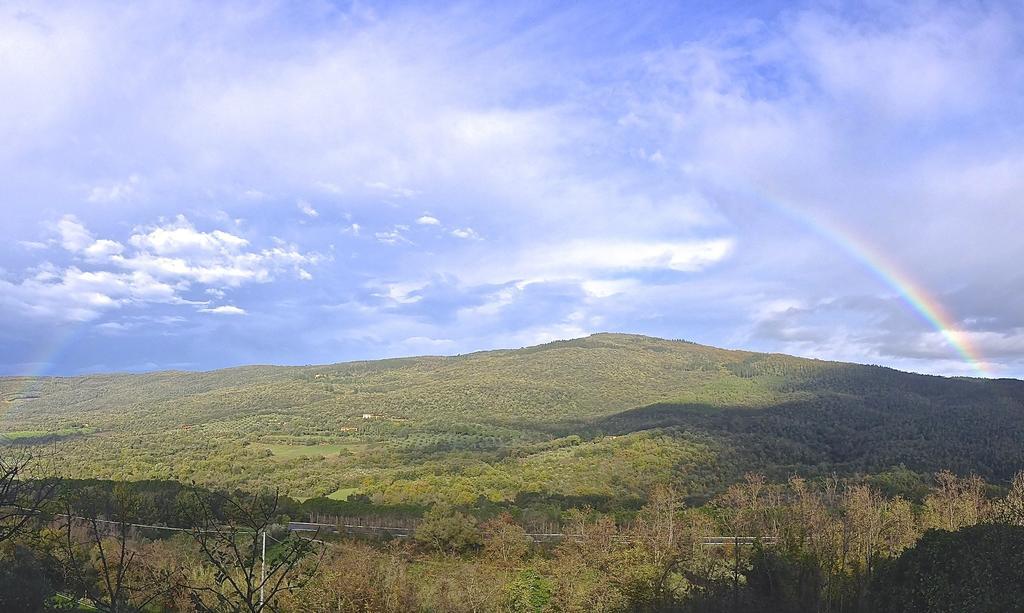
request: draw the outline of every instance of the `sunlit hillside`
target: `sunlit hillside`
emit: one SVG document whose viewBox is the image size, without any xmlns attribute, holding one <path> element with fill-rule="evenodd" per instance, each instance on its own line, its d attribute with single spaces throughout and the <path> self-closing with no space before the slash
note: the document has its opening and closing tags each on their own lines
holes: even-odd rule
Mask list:
<svg viewBox="0 0 1024 613">
<path fill-rule="evenodd" d="M 516 350 L 491 351 L 451 357 L 426 357 L 302 367 L 257 366 L 202 373 L 168 372 L 37 379 L 0 379 L 4 406 L 0 431 L 22 444 L 55 446 L 66 461 L 59 464 L 64 476 L 125 480 L 170 479 L 216 486 L 274 486 L 300 497 L 362 493 L 379 502 L 431 502 L 436 499 L 509 501 L 519 496 L 587 496 L 599 500 L 633 501 L 661 482 L 683 483 L 689 496 L 702 497 L 719 491 L 749 469 L 782 478 L 791 474 L 928 473 L 943 468 L 978 473 L 993 481 L 1005 481 L 1024 464 L 1024 383 L 1013 380 L 954 379 L 903 373 L 890 369 L 729 350 L 633 335 L 602 334 Z"/>
</svg>

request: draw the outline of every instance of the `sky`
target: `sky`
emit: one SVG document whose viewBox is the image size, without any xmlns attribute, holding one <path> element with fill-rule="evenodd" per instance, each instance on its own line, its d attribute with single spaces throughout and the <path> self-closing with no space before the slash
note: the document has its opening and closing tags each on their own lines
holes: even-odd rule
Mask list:
<svg viewBox="0 0 1024 613">
<path fill-rule="evenodd" d="M 708 2 L 645 3 L 219 2 L 1 2 L 0 22 L 0 374 L 66 375 L 104 371 L 217 368 L 245 364 L 308 364 L 525 346 L 604 331 L 646 334 L 726 347 L 876 364 L 941 375 L 1021 377 L 1024 371 L 1024 10 L 1018 2 Z"/>
</svg>

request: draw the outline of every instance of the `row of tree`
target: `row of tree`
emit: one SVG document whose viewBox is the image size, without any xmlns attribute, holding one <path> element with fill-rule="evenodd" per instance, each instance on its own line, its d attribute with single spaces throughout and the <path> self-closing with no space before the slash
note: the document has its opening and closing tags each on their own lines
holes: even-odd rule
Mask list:
<svg viewBox="0 0 1024 613">
<path fill-rule="evenodd" d="M 302 537 L 288 531 L 281 503 L 284 499 L 276 493 L 220 493 L 193 487 L 177 493 L 173 515 L 182 525 L 142 524 L 143 518 L 153 518 L 153 505 L 126 483 L 109 488 L 96 485 L 70 487 L 58 480 L 21 478 L 36 459 L 26 453 L 9 453 L 0 458 L 0 558 L 0 610 L 22 611 L 87 609 L 116 613 L 146 611 L 239 611 L 256 612 L 276 610 L 281 595 L 296 589 L 316 573 L 323 550 L 315 538 Z"/>
<path fill-rule="evenodd" d="M 288 500 L 272 493 L 217 493 L 190 486 L 174 492 L 173 505 L 155 505 L 131 485 L 70 487 L 57 481 L 22 478 L 33 457 L 6 455 L 0 461 L 0 610 L 90 609 L 108 611 L 684 611 L 859 613 L 869 611 L 1024 611 L 1024 474 L 1019 474 L 1005 495 L 995 498 L 981 479 L 940 472 L 921 501 L 885 496 L 865 483 L 794 478 L 779 484 L 751 474 L 707 505 L 688 508 L 673 487 L 655 487 L 640 510 L 626 517 L 577 508 L 565 512 L 561 539 L 539 544 L 508 513 L 481 520 L 468 510 L 435 505 L 422 519 L 412 540 L 366 541 L 288 531 Z"/>
</svg>

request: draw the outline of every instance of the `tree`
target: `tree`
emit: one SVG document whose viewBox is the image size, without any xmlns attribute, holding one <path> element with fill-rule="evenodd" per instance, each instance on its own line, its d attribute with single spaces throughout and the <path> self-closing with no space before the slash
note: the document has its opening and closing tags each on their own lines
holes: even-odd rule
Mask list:
<svg viewBox="0 0 1024 613">
<path fill-rule="evenodd" d="M 843 520 L 844 545 L 842 550 L 844 556 L 843 565 L 852 575 L 853 587 L 859 607 L 866 611 L 866 597 L 876 564 L 880 559 L 894 557 L 915 541 L 919 534 L 910 504 L 903 498 L 885 499 L 865 484 L 846 488 L 842 503 L 844 515 Z"/>
<path fill-rule="evenodd" d="M 676 491 L 668 486 L 659 486 L 653 490 L 646 505 L 640 511 L 634 531 L 636 537 L 646 545 L 652 556 L 652 563 L 658 566 L 666 566 L 670 558 L 676 555 L 678 548 L 677 540 L 680 535 L 677 525 L 677 516 L 683 506 Z"/>
<path fill-rule="evenodd" d="M 276 602 L 277 595 L 300 589 L 317 572 L 323 553 L 314 536 L 310 538 L 299 536 L 276 523 L 280 518 L 280 496 L 278 492 L 262 492 L 250 495 L 240 494 L 230 495 L 194 489 L 191 504 L 184 512 L 190 519 L 189 535 L 197 547 L 200 560 L 212 571 L 209 576 L 193 573 L 185 578 L 182 587 L 187 590 L 195 607 L 202 611 L 234 611 L 252 613 L 278 610 Z"/>
<path fill-rule="evenodd" d="M 508 513 L 504 513 L 482 524 L 484 552 L 486 556 L 506 566 L 510 566 L 522 560 L 526 556 L 532 542 L 524 529 L 513 521 L 512 517 Z"/>
<path fill-rule="evenodd" d="M 552 598 L 555 610 L 576 612 L 591 611 L 606 612 L 628 610 L 629 603 L 618 585 L 609 579 L 609 574 L 616 562 L 618 528 L 611 517 L 594 513 L 589 509 L 570 509 L 567 514 L 567 524 L 563 541 L 556 548 L 552 571 L 558 587 Z"/>
<path fill-rule="evenodd" d="M 1020 526 L 1024 526 L 1024 470 L 1016 474 L 1007 495 L 997 504 L 996 510 L 996 514 L 999 520 L 1005 523 Z"/>
<path fill-rule="evenodd" d="M 765 475 L 749 473 L 744 475 L 743 480 L 730 486 L 719 501 L 725 508 L 728 520 L 727 528 L 732 535 L 772 537 L 779 536 L 779 510 L 781 502 L 777 488 L 767 484 Z"/>
<path fill-rule="evenodd" d="M 912 547 L 908 549 L 897 559 L 879 565 L 871 587 L 873 611 L 881 613 L 949 613 L 967 611 L 974 613 L 1001 613 L 1021 610 L 1024 602 L 1024 527 L 1001 524 L 980 524 L 955 531 L 930 530 Z"/>
<path fill-rule="evenodd" d="M 547 607 L 553 595 L 554 585 L 552 581 L 542 576 L 533 569 L 525 569 L 516 574 L 514 578 L 506 587 L 506 605 L 508 610 L 527 613 L 532 612 L 539 613 Z"/>
<path fill-rule="evenodd" d="M 413 583 L 408 574 L 410 552 L 409 544 L 394 539 L 381 550 L 363 542 L 342 542 L 330 548 L 315 576 L 300 589 L 281 596 L 282 610 L 295 611 L 313 611 L 402 613 L 421 609 Z"/>
<path fill-rule="evenodd" d="M 0 542 L 6 541 L 19 533 L 34 519 L 39 517 L 41 509 L 52 496 L 55 490 L 56 482 L 50 479 L 30 479 L 29 471 L 37 459 L 29 452 L 8 447 L 0 455 Z"/>
<path fill-rule="evenodd" d="M 990 506 L 984 495 L 985 484 L 976 474 L 962 479 L 949 471 L 941 471 L 935 475 L 936 488 L 925 500 L 925 520 L 927 527 L 953 531 L 965 526 L 973 525 L 985 519 L 990 511 Z"/>
<path fill-rule="evenodd" d="M 0 611 L 18 611 L 24 613 L 40 612 L 46 610 L 46 601 L 56 590 L 61 575 L 50 558 L 46 556 L 39 543 L 25 543 L 13 540 L 0 543 Z"/>
<path fill-rule="evenodd" d="M 440 552 L 446 552 L 453 555 L 480 546 L 482 542 L 481 534 L 475 519 L 461 512 L 442 506 L 435 506 L 426 515 L 415 531 L 416 540 L 426 544 Z"/>
<path fill-rule="evenodd" d="M 149 565 L 142 554 L 142 544 L 135 537 L 132 521 L 138 516 L 139 499 L 120 483 L 109 496 L 97 489 L 86 489 L 65 497 L 64 504 L 65 513 L 60 515 L 58 523 L 60 536 L 57 541 L 57 556 L 71 588 L 91 602 L 98 610 L 113 613 L 123 613 L 139 611 L 171 594 L 176 584 L 173 569 Z"/>
<path fill-rule="evenodd" d="M 684 516 L 687 521 L 681 521 L 683 505 L 677 492 L 671 486 L 658 486 L 652 490 L 646 505 L 640 510 L 625 536 L 629 545 L 620 549 L 610 578 L 637 608 L 652 607 L 659 609 L 671 609 L 680 599 L 688 587 L 682 568 L 693 562 L 700 547 L 699 542 L 704 533 L 700 525 L 694 523 L 695 515 Z"/>
</svg>

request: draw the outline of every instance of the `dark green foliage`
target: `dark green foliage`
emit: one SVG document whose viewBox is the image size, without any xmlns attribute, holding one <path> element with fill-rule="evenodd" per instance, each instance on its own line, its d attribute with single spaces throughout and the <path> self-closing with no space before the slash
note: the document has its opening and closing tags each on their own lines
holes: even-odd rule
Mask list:
<svg viewBox="0 0 1024 613">
<path fill-rule="evenodd" d="M 541 613 L 550 602 L 554 589 L 553 583 L 532 569 L 527 569 L 519 572 L 506 588 L 506 604 L 509 610 L 526 613 Z"/>
<path fill-rule="evenodd" d="M 42 551 L 21 543 L 5 542 L 0 545 L 0 611 L 17 611 L 27 613 L 44 610 L 44 602 L 56 591 L 55 586 L 59 584 L 59 573 L 50 559 Z"/>
<path fill-rule="evenodd" d="M 1024 527 L 1001 524 L 981 524 L 951 532 L 935 530 L 927 532 L 916 545 L 906 551 L 897 559 L 881 565 L 872 585 L 874 611 L 881 613 L 1008 613 L 1024 611 Z"/>
<path fill-rule="evenodd" d="M 426 515 L 415 531 L 416 540 L 440 552 L 445 552 L 453 554 L 466 552 L 478 548 L 482 543 L 482 535 L 475 519 L 467 514 L 441 506 L 432 509 Z"/>
<path fill-rule="evenodd" d="M 774 549 L 765 549 L 758 547 L 751 560 L 751 567 L 746 573 L 747 582 L 743 599 L 747 603 L 748 610 L 781 613 L 798 613 L 818 610 L 823 579 L 818 561 L 806 555 L 798 555 Z"/>
</svg>

